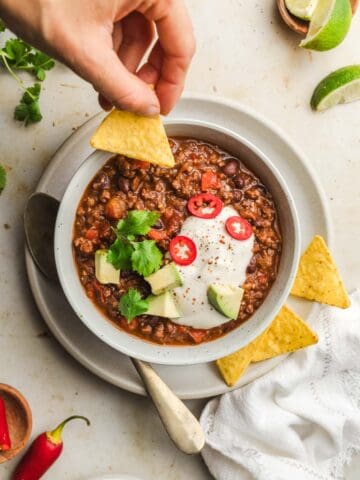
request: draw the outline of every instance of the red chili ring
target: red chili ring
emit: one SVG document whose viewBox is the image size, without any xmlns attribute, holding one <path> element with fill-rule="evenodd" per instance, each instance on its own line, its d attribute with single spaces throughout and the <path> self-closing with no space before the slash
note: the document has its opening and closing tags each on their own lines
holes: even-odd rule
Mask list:
<svg viewBox="0 0 360 480">
<path fill-rule="evenodd" d="M 205 219 L 210 219 L 214 218 L 219 215 L 223 207 L 221 199 L 214 195 L 207 193 L 203 193 L 190 198 L 188 202 L 188 208 L 191 214 L 197 217 Z"/>
</svg>

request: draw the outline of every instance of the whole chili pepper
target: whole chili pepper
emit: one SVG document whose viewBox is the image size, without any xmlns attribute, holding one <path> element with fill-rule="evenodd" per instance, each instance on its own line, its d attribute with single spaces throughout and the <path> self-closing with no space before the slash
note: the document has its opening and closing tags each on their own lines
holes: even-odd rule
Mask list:
<svg viewBox="0 0 360 480">
<path fill-rule="evenodd" d="M 6 451 L 10 449 L 11 447 L 11 442 L 9 434 L 8 426 L 6 416 L 6 410 L 4 401 L 2 397 L 0 397 L 0 451 Z"/>
<path fill-rule="evenodd" d="M 39 480 L 43 475 L 59 457 L 63 449 L 63 444 L 61 436 L 64 426 L 70 421 L 74 419 L 82 419 L 90 426 L 90 422 L 86 417 L 80 416 L 71 416 L 65 420 L 57 427 L 53 431 L 41 433 L 33 442 L 29 449 L 21 460 L 12 477 L 12 480 Z"/>
</svg>

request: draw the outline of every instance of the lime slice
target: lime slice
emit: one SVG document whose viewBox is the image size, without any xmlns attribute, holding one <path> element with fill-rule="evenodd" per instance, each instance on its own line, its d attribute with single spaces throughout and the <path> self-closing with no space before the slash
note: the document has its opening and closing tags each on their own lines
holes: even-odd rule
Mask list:
<svg viewBox="0 0 360 480">
<path fill-rule="evenodd" d="M 291 14 L 298 18 L 308 21 L 311 19 L 317 5 L 318 0 L 285 0 L 286 7 Z"/>
<path fill-rule="evenodd" d="M 352 12 L 350 0 L 319 0 L 311 19 L 307 36 L 300 44 L 301 47 L 314 50 L 321 51 L 329 50 L 339 45 L 344 39 L 350 28 L 352 17 Z"/>
<path fill-rule="evenodd" d="M 336 105 L 339 104 L 352 102 L 360 99 L 360 65 L 352 65 L 337 70 L 326 77 L 319 83 L 314 92 L 311 101 L 311 106 L 314 110 L 323 111 Z"/>
</svg>

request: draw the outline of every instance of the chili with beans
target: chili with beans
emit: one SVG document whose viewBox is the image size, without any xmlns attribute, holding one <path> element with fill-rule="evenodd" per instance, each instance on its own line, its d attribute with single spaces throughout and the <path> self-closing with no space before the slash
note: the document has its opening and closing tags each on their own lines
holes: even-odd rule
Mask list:
<svg viewBox="0 0 360 480">
<path fill-rule="evenodd" d="M 80 278 L 88 296 L 115 325 L 134 335 L 160 344 L 187 345 L 213 340 L 231 331 L 251 316 L 264 300 L 277 275 L 282 243 L 275 206 L 271 194 L 258 178 L 239 161 L 216 146 L 195 139 L 171 138 L 170 143 L 175 159 L 175 167 L 168 169 L 132 160 L 120 155 L 109 160 L 97 174 L 86 190 L 78 207 L 75 221 L 73 245 L 75 258 Z M 150 287 L 142 277 L 131 271 L 121 271 L 120 285 L 102 285 L 95 278 L 94 255 L 96 250 L 109 248 L 115 239 L 112 227 L 132 209 L 160 211 L 161 217 L 149 233 L 149 237 L 155 241 L 164 253 L 168 252 L 170 241 L 179 234 L 184 220 L 191 214 L 188 209 L 189 199 L 202 193 L 205 182 L 207 193 L 218 196 L 224 205 L 231 205 L 250 224 L 255 238 L 252 258 L 247 270 L 246 280 L 242 287 L 245 291 L 238 318 L 211 329 L 201 330 L 175 324 L 168 319 L 155 316 L 141 315 L 129 323 L 118 311 L 119 298 L 130 288 L 136 288 L 144 297 L 150 294 Z M 165 263 L 171 260 L 165 256 Z"/>
</svg>

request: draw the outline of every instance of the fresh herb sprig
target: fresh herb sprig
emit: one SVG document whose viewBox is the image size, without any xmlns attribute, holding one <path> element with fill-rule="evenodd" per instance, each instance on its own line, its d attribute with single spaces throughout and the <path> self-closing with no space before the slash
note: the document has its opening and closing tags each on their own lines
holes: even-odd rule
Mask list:
<svg viewBox="0 0 360 480">
<path fill-rule="evenodd" d="M 142 298 L 139 292 L 135 288 L 130 288 L 121 298 L 119 304 L 119 312 L 126 318 L 129 324 L 137 316 L 146 313 L 149 305 L 147 300 Z"/>
<path fill-rule="evenodd" d="M 163 255 L 157 246 L 155 240 L 137 240 L 138 236 L 146 235 L 159 218 L 159 213 L 143 210 L 134 210 L 129 212 L 126 218 L 119 221 L 115 231 L 117 236 L 116 240 L 110 248 L 108 253 L 107 260 L 117 269 L 133 270 L 145 277 L 157 271 L 161 266 Z"/>
<path fill-rule="evenodd" d="M 7 40 L 3 48 L 0 48 L 0 63 L 9 73 L 15 80 L 23 91 L 23 95 L 14 112 L 14 119 L 22 121 L 27 125 L 39 122 L 42 118 L 39 103 L 39 99 L 41 91 L 41 85 L 37 83 L 30 87 L 26 87 L 15 71 L 26 71 L 34 76 L 40 82 L 44 81 L 46 77 L 46 72 L 52 69 L 55 65 L 54 60 L 42 52 L 34 48 L 29 44 L 18 38 L 12 38 Z M 0 18 L 0 32 L 5 31 L 6 27 L 3 21 Z"/>
</svg>

